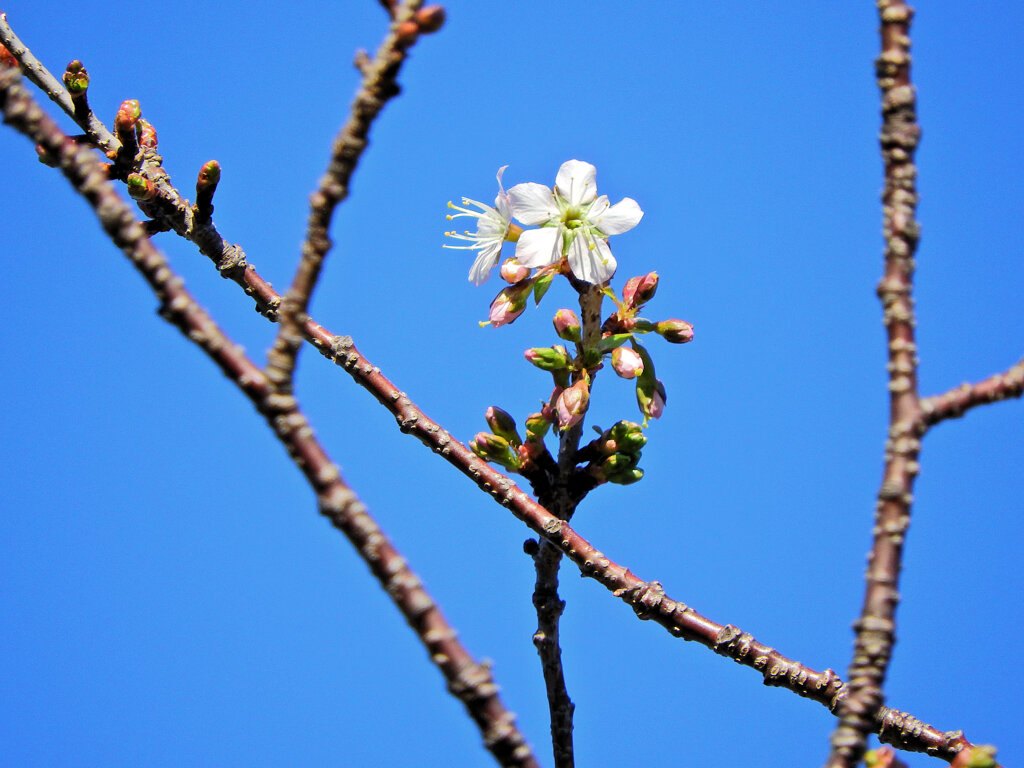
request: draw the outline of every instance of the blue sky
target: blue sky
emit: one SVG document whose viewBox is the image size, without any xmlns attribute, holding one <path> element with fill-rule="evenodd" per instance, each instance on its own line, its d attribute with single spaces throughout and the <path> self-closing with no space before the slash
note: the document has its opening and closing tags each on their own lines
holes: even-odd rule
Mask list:
<svg viewBox="0 0 1024 768">
<path fill-rule="evenodd" d="M 614 283 L 656 269 L 663 278 L 649 315 L 689 319 L 697 333 L 690 346 L 650 345 L 670 399 L 664 418 L 650 426 L 641 484 L 595 491 L 573 522 L 603 552 L 720 623 L 732 623 L 816 669 L 848 667 L 886 427 L 885 345 L 874 286 L 881 272 L 875 4 L 662 3 L 633 9 L 614 2 L 517 3 L 515 10 L 453 0 L 445 30 L 419 42 L 401 77 L 404 94 L 386 108 L 332 232 L 335 242 L 312 312 L 330 330 L 345 334 L 430 416 L 466 441 L 481 429 L 488 404 L 524 417 L 550 390 L 549 378 L 522 361 L 522 349 L 555 343 L 549 318 L 572 299 L 563 285 L 509 328 L 479 329 L 499 283 L 470 286 L 466 253 L 441 249 L 447 200 L 493 197 L 496 168 L 509 164 L 505 183 L 550 182 L 565 159 L 595 163 L 601 193 L 636 198 L 647 215 L 636 229 L 612 241 L 620 267 Z M 0 134 L 6 331 L 0 338 L 7 406 L 0 427 L 4 513 L 0 519 L 0 764 L 44 766 L 89 765 L 489 765 L 478 735 L 364 565 L 316 513 L 312 495 L 260 419 L 201 353 L 155 315 L 155 300 L 58 174 L 38 164 L 31 146 L 7 128 Z M 4 9 L 18 34 L 54 72 L 76 57 L 91 71 L 91 105 L 109 125 L 121 99 L 136 98 L 157 130 L 166 167 L 186 195 L 201 163 L 215 157 L 224 168 L 214 215 L 220 230 L 279 288 L 291 279 L 311 192 L 357 84 L 352 51 L 377 46 L 386 21 L 374 0 L 340 3 L 149 3 L 114 17 L 55 2 L 9 2 Z M 914 71 L 924 136 L 919 155 L 922 237 L 916 290 L 922 390 L 929 395 L 1006 368 L 1021 357 L 1024 321 L 1020 178 L 1024 175 L 1023 10 L 1014 2 L 966 3 L 922 2 L 914 28 Z M 1021 630 L 1019 549 L 1024 529 L 1022 402 L 981 408 L 927 435 L 907 548 L 889 702 L 932 724 L 999 747 L 1005 765 L 1024 762 L 1016 692 L 1024 678 L 1007 647 Z M 545 695 L 533 646 L 532 566 L 520 549 L 526 528 L 409 436 L 340 370 L 309 350 L 301 359 L 297 393 L 332 456 L 479 658 L 491 658 L 504 698 L 548 766 Z M 725 765 L 821 764 L 833 722 L 827 711 L 635 616 L 599 586 L 565 572 L 563 642 L 580 765 L 668 765 L 714 758 Z M 274 332 L 192 247 L 165 234 L 156 238 L 198 299 L 260 361 Z M 632 388 L 608 375 L 593 392 L 597 423 L 634 417 Z"/>
</svg>

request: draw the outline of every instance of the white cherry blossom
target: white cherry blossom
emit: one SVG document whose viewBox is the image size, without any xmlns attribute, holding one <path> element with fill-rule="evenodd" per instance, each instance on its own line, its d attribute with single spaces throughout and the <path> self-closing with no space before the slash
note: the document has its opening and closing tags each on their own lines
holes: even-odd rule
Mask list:
<svg viewBox="0 0 1024 768">
<path fill-rule="evenodd" d="M 463 197 L 462 202 L 463 206 L 475 206 L 478 211 L 448 203 L 448 207 L 460 212 L 446 216 L 448 220 L 466 216 L 478 218 L 476 233 L 466 231 L 461 234 L 454 231 L 446 232 L 446 236 L 461 240 L 468 241 L 469 245 L 445 245 L 444 248 L 480 250 L 469 272 L 469 280 L 475 285 L 480 285 L 488 279 L 492 268 L 496 265 L 508 233 L 512 216 L 508 195 L 502 186 L 501 177 L 508 166 L 502 166 L 497 173 L 499 190 L 494 207 Z"/>
<path fill-rule="evenodd" d="M 607 242 L 609 236 L 623 233 L 635 227 L 644 214 L 633 198 L 626 198 L 610 206 L 608 196 L 597 196 L 595 166 L 578 160 L 569 160 L 559 168 L 554 189 L 532 182 L 519 184 L 511 188 L 507 194 L 511 215 L 524 224 L 539 227 L 522 233 L 518 239 L 515 258 L 520 263 L 533 269 L 555 263 L 565 256 L 572 272 L 578 279 L 595 284 L 605 283 L 614 274 L 617 265 Z"/>
</svg>

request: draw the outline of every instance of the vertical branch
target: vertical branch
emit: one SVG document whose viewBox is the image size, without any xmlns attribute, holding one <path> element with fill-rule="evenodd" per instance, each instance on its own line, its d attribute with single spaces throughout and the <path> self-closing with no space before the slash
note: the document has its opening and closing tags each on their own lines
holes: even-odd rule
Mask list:
<svg viewBox="0 0 1024 768">
<path fill-rule="evenodd" d="M 332 244 L 328 232 L 335 208 L 348 196 L 351 176 L 368 142 L 367 138 L 371 125 L 386 103 L 399 92 L 396 80 L 408 47 L 415 41 L 419 28 L 412 18 L 422 4 L 422 0 L 406 0 L 393 11 L 392 24 L 374 59 L 363 63 L 363 81 L 350 110 L 350 116 L 334 141 L 330 163 L 316 190 L 311 196 L 307 232 L 299 264 L 279 311 L 279 329 L 268 356 L 266 375 L 281 392 L 290 392 L 299 349 L 303 342 L 302 327 L 306 320 L 310 299 L 319 277 L 324 259 Z"/>
<path fill-rule="evenodd" d="M 573 726 L 574 705 L 569 696 L 565 683 L 559 641 L 559 621 L 565 605 L 558 595 L 558 577 L 561 553 L 554 544 L 543 538 L 533 552 L 536 576 L 533 600 L 538 619 L 538 628 L 532 638 L 541 660 L 548 699 L 553 752 L 556 768 L 574 768 Z M 538 499 L 541 505 L 551 510 L 560 520 L 569 521 L 574 513 L 579 500 L 568 487 L 575 474 L 583 420 L 561 432 L 557 464 L 558 468 L 550 493 Z M 603 296 L 600 287 L 579 283 L 582 331 L 580 357 L 585 358 L 587 349 L 596 349 L 601 336 L 601 308 Z M 584 375 L 578 371 L 574 375 L 573 384 Z"/>
<path fill-rule="evenodd" d="M 866 589 L 861 615 L 855 623 L 854 653 L 849 670 L 848 694 L 838 708 L 839 724 L 832 735 L 828 768 L 854 768 L 864 754 L 868 734 L 884 701 L 883 685 L 895 639 L 895 615 L 899 600 L 898 585 L 904 539 L 910 520 L 913 484 L 918 471 L 918 456 L 924 428 L 918 391 L 914 309 L 912 295 L 915 250 L 920 230 L 914 214 L 918 200 L 914 154 L 921 133 L 916 121 L 916 95 L 910 79 L 910 46 L 909 29 L 913 11 L 903 0 L 877 0 L 881 21 L 881 54 L 875 63 L 882 104 L 881 149 L 884 161 L 883 230 L 885 241 L 885 271 L 878 288 L 888 340 L 890 415 L 883 478 L 877 501 L 873 543 L 866 574 Z"/>
</svg>

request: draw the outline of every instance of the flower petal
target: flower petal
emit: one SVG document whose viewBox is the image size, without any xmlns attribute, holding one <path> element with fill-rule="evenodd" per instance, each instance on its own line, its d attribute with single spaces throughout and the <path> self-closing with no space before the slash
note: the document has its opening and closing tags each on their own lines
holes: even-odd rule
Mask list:
<svg viewBox="0 0 1024 768">
<path fill-rule="evenodd" d="M 597 197 L 596 184 L 596 168 L 591 164 L 573 159 L 566 162 L 561 166 L 556 177 L 556 188 L 560 196 L 571 205 L 578 206 L 592 201 Z"/>
<path fill-rule="evenodd" d="M 495 199 L 495 207 L 499 213 L 506 221 L 512 218 L 511 208 L 507 192 L 503 189 L 502 176 L 509 165 L 504 165 L 498 171 L 496 176 L 499 186 L 499 192 Z"/>
<path fill-rule="evenodd" d="M 532 268 L 542 267 L 557 262 L 561 256 L 561 244 L 560 227 L 545 227 L 543 228 L 524 231 L 520 236 L 516 246 L 515 257 L 520 264 Z"/>
<path fill-rule="evenodd" d="M 589 244 L 587 238 L 580 232 L 569 246 L 568 260 L 571 271 L 579 279 L 597 285 L 601 284 L 609 280 L 616 270 L 617 264 L 605 239 L 600 237 L 591 237 Z"/>
<path fill-rule="evenodd" d="M 501 251 L 502 241 L 498 240 L 490 243 L 483 247 L 474 262 L 469 273 L 469 280 L 475 285 L 480 285 L 487 281 L 490 275 L 490 271 L 496 264 Z"/>
<path fill-rule="evenodd" d="M 609 208 L 600 212 L 595 215 L 595 210 L 598 206 L 596 202 L 587 218 L 591 224 L 607 235 L 617 235 L 634 228 L 639 222 L 644 214 L 635 200 L 627 197 Z"/>
<path fill-rule="evenodd" d="M 518 184 L 507 191 L 508 196 L 514 217 L 523 223 L 529 225 L 538 225 L 543 224 L 559 216 L 559 212 L 551 189 L 540 184 L 532 182 Z"/>
</svg>

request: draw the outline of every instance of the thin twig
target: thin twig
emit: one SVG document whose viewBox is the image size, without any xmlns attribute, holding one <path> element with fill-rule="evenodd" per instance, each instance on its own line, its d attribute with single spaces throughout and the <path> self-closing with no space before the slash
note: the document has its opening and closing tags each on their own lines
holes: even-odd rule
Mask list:
<svg viewBox="0 0 1024 768">
<path fill-rule="evenodd" d="M 73 100 L 61 81 L 54 77 L 19 39 L 7 22 L 6 13 L 0 12 L 0 41 L 18 61 L 25 76 L 32 82 L 67 114 L 105 151 L 117 151 L 120 147 L 120 143 L 116 138 L 90 111 L 77 110 Z"/>
<path fill-rule="evenodd" d="M 399 92 L 396 80 L 406 56 L 407 37 L 400 32 L 410 21 L 424 0 L 405 0 L 393 11 L 390 29 L 372 61 L 363 70 L 363 79 L 350 110 L 350 116 L 334 141 L 330 163 L 316 190 L 311 196 L 306 238 L 292 283 L 279 309 L 279 330 L 268 354 L 266 373 L 280 392 L 290 392 L 298 354 L 303 343 L 302 326 L 327 253 L 332 245 L 329 235 L 329 229 L 336 206 L 348 196 L 351 176 L 367 144 L 367 138 L 371 125 L 386 103 Z"/>
<path fill-rule="evenodd" d="M 978 406 L 989 404 L 1010 398 L 1021 397 L 1024 392 L 1024 358 L 1005 371 L 973 384 L 965 383 L 958 387 L 941 394 L 923 398 L 921 402 L 924 422 L 928 428 L 945 420 L 962 417 L 966 411 Z"/>
<path fill-rule="evenodd" d="M 854 653 L 849 670 L 848 695 L 838 708 L 839 723 L 832 735 L 828 768 L 855 768 L 866 750 L 867 737 L 884 702 L 883 685 L 895 640 L 895 615 L 899 600 L 898 586 L 905 535 L 910 522 L 913 484 L 919 468 L 920 439 L 924 433 L 918 391 L 914 312 L 912 294 L 915 251 L 920 231 L 914 214 L 918 200 L 914 155 L 921 131 L 916 121 L 916 95 L 910 79 L 910 44 L 909 29 L 913 11 L 903 0 L 879 0 L 881 52 L 876 64 L 883 119 L 880 141 L 884 161 L 883 230 L 885 241 L 885 270 L 878 287 L 888 339 L 890 414 L 883 478 L 877 501 L 873 543 L 866 574 L 865 596 L 860 617 L 855 623 Z"/>
<path fill-rule="evenodd" d="M 160 314 L 203 350 L 259 410 L 315 491 L 320 512 L 347 536 L 425 646 L 430 657 L 447 679 L 449 691 L 461 700 L 480 729 L 487 747 L 502 766 L 534 767 L 538 765 L 514 721 L 514 717 L 503 705 L 488 666 L 477 663 L 460 643 L 435 602 L 344 480 L 318 441 L 293 396 L 279 394 L 259 368 L 220 329 L 185 288 L 181 279 L 171 270 L 164 255 L 152 245 L 142 225 L 113 189 L 93 152 L 78 145 L 56 126 L 22 87 L 17 71 L 8 67 L 0 72 L 0 104 L 6 121 L 57 158 L 62 172 L 93 208 L 105 231 L 142 275 L 160 301 Z"/>
</svg>

